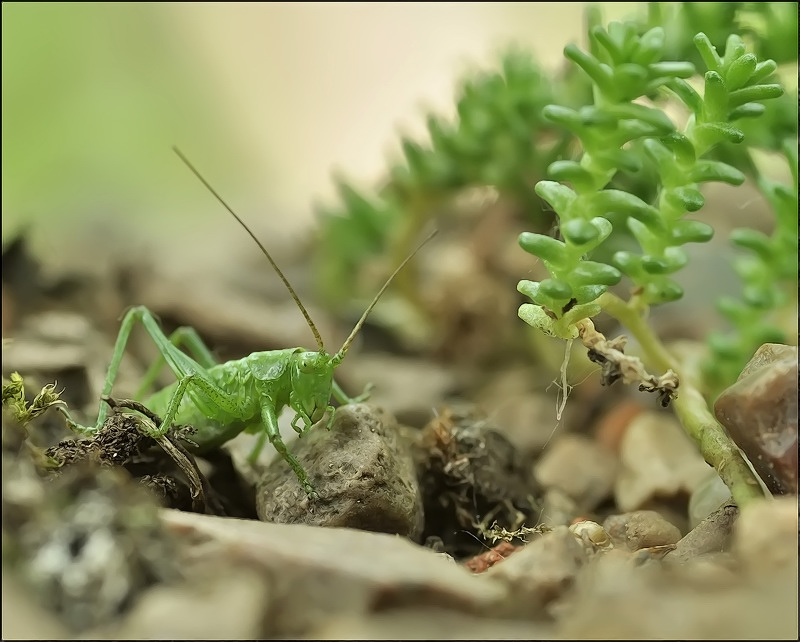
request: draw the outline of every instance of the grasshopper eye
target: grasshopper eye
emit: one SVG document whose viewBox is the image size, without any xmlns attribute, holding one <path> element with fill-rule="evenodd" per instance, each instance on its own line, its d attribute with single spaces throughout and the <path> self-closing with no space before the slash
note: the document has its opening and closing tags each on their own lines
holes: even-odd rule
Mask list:
<svg viewBox="0 0 800 642">
<path fill-rule="evenodd" d="M 298 360 L 298 367 L 301 372 L 306 373 L 313 373 L 319 370 L 319 357 L 318 353 L 308 352 L 301 355 Z"/>
</svg>

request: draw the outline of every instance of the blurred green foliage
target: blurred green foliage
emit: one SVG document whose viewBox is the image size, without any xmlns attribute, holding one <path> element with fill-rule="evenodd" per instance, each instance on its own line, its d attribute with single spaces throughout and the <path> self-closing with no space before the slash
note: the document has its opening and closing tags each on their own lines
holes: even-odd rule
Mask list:
<svg viewBox="0 0 800 642">
<path fill-rule="evenodd" d="M 427 116 L 428 141 L 422 142 L 402 138 L 403 158 L 391 166 L 387 183 L 374 194 L 364 194 L 342 179 L 336 180 L 342 204 L 320 211 L 320 244 L 317 255 L 318 293 L 329 306 L 340 309 L 359 292 L 357 270 L 368 258 L 389 250 L 390 261 L 396 264 L 403 259 L 432 215 L 442 210 L 448 200 L 466 188 L 490 185 L 496 187 L 506 196 L 526 205 L 534 217 L 541 210 L 532 188 L 546 166 L 565 151 L 567 138 L 543 119 L 542 109 L 553 97 L 552 81 L 528 53 L 513 49 L 503 55 L 497 70 L 473 71 L 461 81 L 455 100 L 457 117 L 453 123 L 433 113 Z M 403 279 L 401 274 L 397 282 L 402 289 Z"/>
<path fill-rule="evenodd" d="M 646 27 L 660 26 L 665 32 L 664 60 L 685 60 L 700 68 L 703 58 L 686 35 L 701 32 L 706 34 L 713 46 L 721 50 L 730 34 L 735 32 L 744 39 L 748 46 L 759 59 L 773 59 L 778 65 L 797 61 L 798 21 L 798 4 L 793 2 L 652 2 L 647 5 Z"/>
</svg>

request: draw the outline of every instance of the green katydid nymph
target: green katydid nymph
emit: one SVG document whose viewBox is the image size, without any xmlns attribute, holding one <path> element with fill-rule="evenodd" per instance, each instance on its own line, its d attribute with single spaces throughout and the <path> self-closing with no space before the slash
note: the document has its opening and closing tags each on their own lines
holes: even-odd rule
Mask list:
<svg viewBox="0 0 800 642">
<path fill-rule="evenodd" d="M 151 436 L 163 436 L 173 424 L 193 426 L 196 431 L 191 437 L 190 449 L 200 453 L 217 447 L 244 431 L 260 434 L 250 460 L 257 458 L 267 439 L 293 470 L 306 493 L 313 498 L 316 494 L 305 470 L 284 444 L 279 431 L 278 416 L 287 405 L 296 413 L 290 425 L 301 436 L 329 412 L 326 428 L 330 429 L 335 415 L 331 397 L 343 404 L 364 401 L 368 396 L 369 388 L 357 398 L 349 398 L 333 379 L 334 370 L 342 361 L 368 316 L 394 277 L 436 232 L 430 234 L 395 270 L 376 295 L 338 351 L 331 355 L 325 350 L 321 336 L 295 291 L 269 253 L 251 230 L 179 150 L 173 148 L 179 157 L 252 238 L 264 254 L 298 306 L 314 336 L 317 346 L 316 353 L 301 347 L 253 353 L 241 359 L 218 364 L 197 333 L 191 327 L 181 327 L 167 337 L 149 309 L 141 306 L 130 309 L 123 318 L 102 392 L 102 398 L 111 393 L 130 333 L 136 320 L 140 322 L 157 346 L 160 356 L 148 371 L 136 397 L 140 398 L 151 387 L 165 362 L 179 380 L 142 400 L 145 406 L 163 419 Z M 80 433 L 94 433 L 102 427 L 108 413 L 107 403 L 101 399 L 96 425 L 92 427 L 81 426 L 67 416 L 70 426 Z M 183 345 L 192 356 L 181 350 Z"/>
</svg>

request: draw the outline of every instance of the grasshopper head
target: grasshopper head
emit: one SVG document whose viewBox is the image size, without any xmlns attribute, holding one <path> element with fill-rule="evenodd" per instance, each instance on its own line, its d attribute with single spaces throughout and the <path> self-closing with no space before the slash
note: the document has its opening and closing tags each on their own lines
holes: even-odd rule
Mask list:
<svg viewBox="0 0 800 642">
<path fill-rule="evenodd" d="M 301 352 L 296 354 L 292 366 L 292 391 L 290 399 L 290 404 L 295 411 L 310 421 L 309 425 L 321 421 L 330 402 L 334 366 L 331 361 L 331 357 L 324 351 L 319 352 Z"/>
</svg>

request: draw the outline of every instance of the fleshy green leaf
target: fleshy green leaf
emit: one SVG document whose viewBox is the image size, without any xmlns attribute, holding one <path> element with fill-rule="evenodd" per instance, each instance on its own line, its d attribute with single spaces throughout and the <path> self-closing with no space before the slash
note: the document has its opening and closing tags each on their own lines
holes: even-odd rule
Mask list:
<svg viewBox="0 0 800 642">
<path fill-rule="evenodd" d="M 570 281 L 575 285 L 616 285 L 621 279 L 622 275 L 616 268 L 602 263 L 591 261 L 581 261 L 575 269 L 571 272 Z"/>
<path fill-rule="evenodd" d="M 612 212 L 634 217 L 653 229 L 663 229 L 663 223 L 657 210 L 634 195 L 620 190 L 607 189 L 599 192 L 593 197 L 591 204 L 593 211 L 600 215 L 605 215 Z"/>
<path fill-rule="evenodd" d="M 623 103 L 623 104 L 608 106 L 606 110 L 618 118 L 639 120 L 650 125 L 653 129 L 653 135 L 658 136 L 664 136 L 675 130 L 675 126 L 666 114 L 659 109 L 657 109 L 635 103 Z"/>
<path fill-rule="evenodd" d="M 730 111 L 728 117 L 730 121 L 738 120 L 744 118 L 755 118 L 763 115 L 766 111 L 766 107 L 759 103 L 747 103 Z"/>
<path fill-rule="evenodd" d="M 519 244 L 525 251 L 538 257 L 543 260 L 557 265 L 566 260 L 567 256 L 566 246 L 563 242 L 548 236 L 535 233 L 524 232 L 519 235 Z"/>
<path fill-rule="evenodd" d="M 574 326 L 568 325 L 565 331 L 559 332 L 556 320 L 549 316 L 541 306 L 529 304 L 522 304 L 518 311 L 518 316 L 524 321 L 533 327 L 540 330 L 546 334 L 565 339 L 573 339 L 578 337 L 578 331 Z"/>
<path fill-rule="evenodd" d="M 673 79 L 666 84 L 686 105 L 692 113 L 697 114 L 701 113 L 703 108 L 703 99 L 692 86 L 683 80 L 679 79 Z"/>
<path fill-rule="evenodd" d="M 600 236 L 600 231 L 594 223 L 583 219 L 573 219 L 562 224 L 561 231 L 565 239 L 577 246 L 582 246 L 590 244 L 597 240 Z"/>
<path fill-rule="evenodd" d="M 679 78 L 691 78 L 695 73 L 694 65 L 689 62 L 681 61 L 664 61 L 651 64 L 649 68 L 651 75 L 656 76 Z"/>
<path fill-rule="evenodd" d="M 721 182 L 733 185 L 741 185 L 745 180 L 745 176 L 742 172 L 728 164 L 719 161 L 709 160 L 698 160 L 694 166 L 690 169 L 688 178 L 694 183 L 711 182 Z"/>
<path fill-rule="evenodd" d="M 571 286 L 567 283 L 563 281 L 555 279 L 546 279 L 540 282 L 540 286 L 539 291 L 549 297 L 555 300 L 563 299 L 567 300 L 571 298 L 573 293 Z"/>
<path fill-rule="evenodd" d="M 708 147 L 721 142 L 728 142 L 736 144 L 741 143 L 744 139 L 744 133 L 739 129 L 731 125 L 724 123 L 718 123 L 705 123 L 698 125 L 695 129 L 695 135 L 701 142 L 704 146 Z"/>
<path fill-rule="evenodd" d="M 672 272 L 668 263 L 668 262 L 663 259 L 646 255 L 642 257 L 641 264 L 643 268 L 647 273 L 657 275 L 667 274 Z"/>
<path fill-rule="evenodd" d="M 703 33 L 698 33 L 694 38 L 694 43 L 706 66 L 710 70 L 718 70 L 722 65 L 722 61 L 708 37 Z"/>
<path fill-rule="evenodd" d="M 600 63 L 597 59 L 583 51 L 574 44 L 570 44 L 565 47 L 564 52 L 565 57 L 573 62 L 580 67 L 603 92 L 610 90 L 613 86 L 611 69 L 607 65 Z"/>
<path fill-rule="evenodd" d="M 713 237 L 714 231 L 712 227 L 699 221 L 681 220 L 673 224 L 672 231 L 672 240 L 675 245 L 681 245 L 691 242 L 707 242 Z"/>
<path fill-rule="evenodd" d="M 538 182 L 534 188 L 537 195 L 549 203 L 557 213 L 562 214 L 569 211 L 570 207 L 577 197 L 577 194 L 570 188 L 560 183 L 553 181 L 547 181 L 543 180 Z"/>
<path fill-rule="evenodd" d="M 666 197 L 672 206 L 687 212 L 694 212 L 700 210 L 705 203 L 702 193 L 697 189 L 691 186 L 685 186 L 681 187 L 677 187 L 667 191 Z"/>
<path fill-rule="evenodd" d="M 748 53 L 735 60 L 727 70 L 726 79 L 728 90 L 731 91 L 739 89 L 745 86 L 755 71 L 757 63 L 757 59 L 754 54 Z"/>
<path fill-rule="evenodd" d="M 556 181 L 561 181 L 570 182 L 579 190 L 584 191 L 592 188 L 594 184 L 594 178 L 592 174 L 575 161 L 561 160 L 563 161 L 556 161 L 549 166 L 547 171 L 549 176 Z"/>
<path fill-rule="evenodd" d="M 751 77 L 751 83 L 757 83 L 765 79 L 777 71 L 778 65 L 774 60 L 766 60 L 758 63 Z"/>
<path fill-rule="evenodd" d="M 544 118 L 552 122 L 560 125 L 572 131 L 579 131 L 583 126 L 583 120 L 578 111 L 559 105 L 548 105 L 543 108 L 542 114 Z"/>
<path fill-rule="evenodd" d="M 714 71 L 708 71 L 705 75 L 704 106 L 704 117 L 707 122 L 723 122 L 727 119 L 728 105 L 728 93 L 723 79 L 721 75 Z"/>
<path fill-rule="evenodd" d="M 670 279 L 664 279 L 654 283 L 649 283 L 645 285 L 645 292 L 647 299 L 655 303 L 666 303 L 678 300 L 683 296 L 683 289 L 675 282 Z"/>
<path fill-rule="evenodd" d="M 573 296 L 579 304 L 584 304 L 593 302 L 607 290 L 607 286 L 603 285 L 587 285 L 574 288 L 573 291 Z"/>
<path fill-rule="evenodd" d="M 630 276 L 635 277 L 642 273 L 641 258 L 631 252 L 625 251 L 618 251 L 613 255 L 612 260 L 613 264 L 617 267 L 624 273 Z"/>
<path fill-rule="evenodd" d="M 664 30 L 660 27 L 654 27 L 643 34 L 639 40 L 639 45 L 636 58 L 642 64 L 666 64 L 657 62 L 661 56 L 664 45 Z"/>
<path fill-rule="evenodd" d="M 762 84 L 748 87 L 731 92 L 728 97 L 728 105 L 732 108 L 751 102 L 757 102 L 777 98 L 783 95 L 784 91 L 782 86 L 778 84 Z"/>
<path fill-rule="evenodd" d="M 732 231 L 730 237 L 732 243 L 740 247 L 748 249 L 754 252 L 766 261 L 771 261 L 775 250 L 772 245 L 771 240 L 764 234 L 758 230 L 738 228 Z"/>
</svg>

